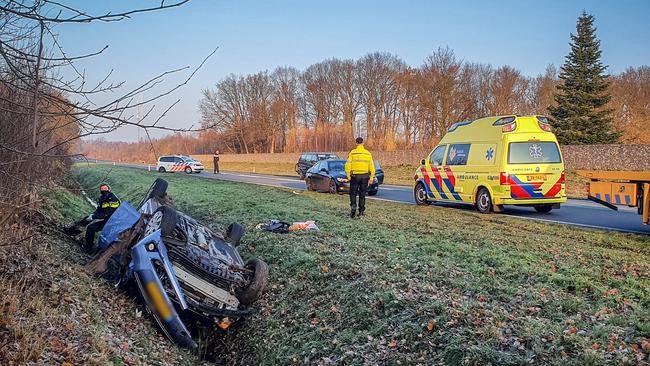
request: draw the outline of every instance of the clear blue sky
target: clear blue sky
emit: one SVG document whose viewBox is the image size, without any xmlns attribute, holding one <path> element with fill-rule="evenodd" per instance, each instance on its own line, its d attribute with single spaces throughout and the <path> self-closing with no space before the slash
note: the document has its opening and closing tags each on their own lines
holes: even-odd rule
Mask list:
<svg viewBox="0 0 650 366">
<path fill-rule="evenodd" d="M 128 86 L 133 86 L 163 71 L 181 66 L 195 66 L 217 46 L 218 51 L 188 85 L 163 102 L 169 103 L 178 98 L 183 99 L 165 120 L 166 125 L 184 127 L 199 123 L 198 105 L 201 90 L 210 87 L 230 73 L 245 74 L 287 65 L 303 69 L 310 64 L 332 57 L 356 59 L 369 52 L 386 51 L 396 54 L 413 66 L 418 66 L 435 48 L 449 46 L 462 60 L 492 64 L 496 66 L 508 64 L 531 76 L 542 73 L 548 64 L 560 66 L 569 50 L 569 34 L 575 31 L 576 20 L 583 10 L 595 16 L 605 64 L 610 66 L 609 73 L 617 73 L 629 67 L 650 64 L 650 1 L 568 1 L 564 0 L 458 1 L 234 1 L 193 0 L 180 8 L 140 15 L 119 23 L 99 23 L 61 26 L 57 29 L 68 53 L 81 53 L 96 50 L 106 45 L 111 46 L 104 54 L 83 64 L 92 80 L 114 68 L 113 81 L 125 80 Z M 99 13 L 110 7 L 114 10 L 129 8 L 133 1 L 98 2 L 77 0 L 65 2 Z M 111 140 L 134 140 L 139 136 L 134 130 L 126 129 L 107 136 Z M 167 85 L 173 85 L 181 77 L 167 79 Z M 158 4 L 160 0 L 136 2 L 140 4 Z"/>
</svg>

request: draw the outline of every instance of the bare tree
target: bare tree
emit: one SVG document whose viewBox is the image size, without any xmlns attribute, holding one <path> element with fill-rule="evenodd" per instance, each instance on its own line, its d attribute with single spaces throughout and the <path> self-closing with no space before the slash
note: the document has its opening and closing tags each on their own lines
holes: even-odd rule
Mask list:
<svg viewBox="0 0 650 366">
<path fill-rule="evenodd" d="M 96 22 L 118 22 L 138 14 L 175 8 L 189 1 L 159 2 L 154 6 L 95 14 L 59 2 L 47 0 L 0 1 L 0 93 L 2 137 L 0 141 L 0 159 L 4 162 L 0 167 L 0 207 L 4 213 L 18 207 L 29 207 L 34 199 L 34 189 L 50 176 L 49 170 L 66 164 L 67 159 L 75 153 L 72 149 L 79 138 L 109 133 L 124 126 L 136 126 L 145 130 L 160 129 L 171 131 L 187 131 L 193 128 L 170 128 L 161 122 L 177 101 L 159 108 L 156 103 L 180 88 L 190 80 L 203 63 L 193 69 L 185 67 L 162 72 L 130 90 L 125 90 L 123 82 L 112 82 L 110 73 L 94 84 L 89 83 L 85 74 L 76 66 L 80 61 L 99 56 L 108 46 L 100 47 L 97 51 L 81 55 L 68 55 L 53 29 L 59 24 L 86 24 Z M 180 83 L 163 88 L 163 83 L 168 76 L 187 71 L 185 79 Z M 109 94 L 118 95 L 109 101 L 100 102 L 98 96 Z M 145 107 L 146 113 L 138 118 L 136 111 Z M 0 225 L 9 216 L 0 214 Z M 61 75 L 76 75 L 70 78 Z M 151 97 L 143 97 L 145 93 Z"/>
</svg>

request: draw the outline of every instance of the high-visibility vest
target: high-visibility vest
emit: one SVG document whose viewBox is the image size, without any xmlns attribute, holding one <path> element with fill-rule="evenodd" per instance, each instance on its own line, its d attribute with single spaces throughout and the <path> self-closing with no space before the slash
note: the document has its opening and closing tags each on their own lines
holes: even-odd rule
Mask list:
<svg viewBox="0 0 650 366">
<path fill-rule="evenodd" d="M 352 175 L 369 174 L 371 181 L 374 177 L 375 173 L 375 169 L 373 159 L 371 153 L 362 146 L 364 145 L 358 145 L 357 147 L 349 152 L 348 158 L 345 167 L 346 174 L 349 180 Z"/>
</svg>

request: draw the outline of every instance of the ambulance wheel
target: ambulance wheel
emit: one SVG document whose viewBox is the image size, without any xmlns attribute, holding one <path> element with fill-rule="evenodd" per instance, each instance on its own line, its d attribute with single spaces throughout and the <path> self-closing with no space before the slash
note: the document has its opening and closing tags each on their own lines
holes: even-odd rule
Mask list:
<svg viewBox="0 0 650 366">
<path fill-rule="evenodd" d="M 546 204 L 548 205 L 540 205 L 534 206 L 534 208 L 537 212 L 542 213 L 549 213 L 552 209 L 552 205 Z"/>
<path fill-rule="evenodd" d="M 158 172 L 163 173 L 166 171 L 164 167 L 159 167 L 158 170 Z"/>
<path fill-rule="evenodd" d="M 424 186 L 421 182 L 418 182 L 415 187 L 414 190 L 414 195 L 415 201 L 417 205 L 429 205 L 433 202 L 428 199 L 427 193 Z"/>
<path fill-rule="evenodd" d="M 485 188 L 480 188 L 477 195 L 476 200 L 476 205 L 477 209 L 480 213 L 487 214 L 493 212 L 493 207 L 489 191 Z"/>
<path fill-rule="evenodd" d="M 191 174 L 192 172 L 192 171 L 191 167 L 186 167 L 184 170 L 186 174 Z"/>
</svg>

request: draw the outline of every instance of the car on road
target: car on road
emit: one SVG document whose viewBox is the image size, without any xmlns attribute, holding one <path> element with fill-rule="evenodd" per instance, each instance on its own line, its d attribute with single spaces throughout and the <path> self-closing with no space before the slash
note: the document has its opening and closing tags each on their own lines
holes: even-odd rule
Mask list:
<svg viewBox="0 0 650 366">
<path fill-rule="evenodd" d="M 301 154 L 298 161 L 295 166 L 295 171 L 299 176 L 301 180 L 305 180 L 307 170 L 309 170 L 313 165 L 322 160 L 331 159 L 340 159 L 337 155 L 332 153 L 316 152 L 309 152 Z"/>
<path fill-rule="evenodd" d="M 310 168 L 306 174 L 305 181 L 308 190 L 313 191 L 333 193 L 340 193 L 349 192 L 350 186 L 345 171 L 345 166 L 346 160 L 340 159 L 330 159 L 320 161 Z M 367 194 L 373 196 L 377 194 L 379 189 L 379 185 L 384 181 L 384 174 L 378 162 L 375 162 L 376 172 L 372 184 L 368 187 Z"/>
<path fill-rule="evenodd" d="M 178 155 L 169 155 L 167 156 L 159 156 L 157 164 L 157 171 L 162 173 L 167 172 L 184 172 L 188 174 L 195 173 L 200 173 L 205 169 L 202 163 L 188 156 Z"/>
<path fill-rule="evenodd" d="M 422 160 L 414 175 L 414 196 L 417 204 L 424 205 L 439 201 L 467 203 L 474 204 L 480 213 L 501 212 L 504 205 L 532 206 L 537 212 L 546 213 L 566 202 L 565 183 L 565 170 L 559 145 L 546 118 L 541 116 L 522 116 L 510 115 L 483 118 L 472 121 L 457 122 L 451 125 L 446 134 L 426 158 Z"/>
<path fill-rule="evenodd" d="M 183 347 L 194 349 L 198 346 L 194 336 L 202 329 L 208 329 L 208 333 L 226 330 L 233 323 L 250 313 L 249 306 L 260 296 L 268 281 L 268 266 L 260 259 L 243 260 L 237 249 L 245 230 L 238 224 L 231 224 L 225 232 L 211 229 L 173 207 L 166 193 L 168 183 L 159 177 L 154 182 L 141 202 L 135 208 L 125 200 L 109 219 L 101 233 L 99 241 L 100 252 L 95 262 L 104 258 L 106 263 L 115 256 L 119 256 L 119 287 L 129 290 L 135 290 L 144 301 L 147 308 L 168 338 Z"/>
</svg>

